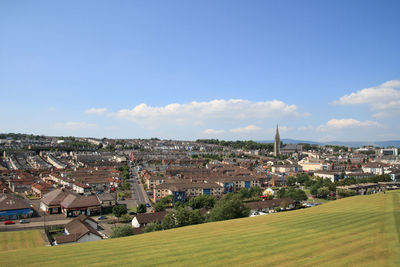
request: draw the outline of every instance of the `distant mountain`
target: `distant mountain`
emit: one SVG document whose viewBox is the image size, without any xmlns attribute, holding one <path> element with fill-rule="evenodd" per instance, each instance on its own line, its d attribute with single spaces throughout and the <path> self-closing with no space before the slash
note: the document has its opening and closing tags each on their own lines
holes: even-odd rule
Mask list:
<svg viewBox="0 0 400 267">
<path fill-rule="evenodd" d="M 290 139 L 282 139 L 283 144 L 292 144 L 305 143 L 309 144 L 326 145 L 335 145 L 340 146 L 355 147 L 370 146 L 368 145 L 379 147 L 400 147 L 400 140 L 382 141 L 353 141 L 351 142 L 339 141 L 319 142 L 302 140 Z M 271 140 L 264 140 L 262 141 L 258 141 L 256 142 L 265 143 L 272 143 L 275 141 Z"/>
</svg>

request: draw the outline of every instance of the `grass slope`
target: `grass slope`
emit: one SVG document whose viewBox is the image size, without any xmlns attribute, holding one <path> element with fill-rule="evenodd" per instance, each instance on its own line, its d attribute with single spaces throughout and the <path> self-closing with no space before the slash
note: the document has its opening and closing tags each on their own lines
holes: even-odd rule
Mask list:
<svg viewBox="0 0 400 267">
<path fill-rule="evenodd" d="M 40 247 L 44 246 L 44 242 L 39 230 L 33 230 L 29 231 L 20 231 L 4 232 L 0 232 L 0 251 L 17 250 L 15 249 L 31 248 Z"/>
<path fill-rule="evenodd" d="M 385 194 L 351 197 L 308 209 L 268 215 L 193 226 L 130 237 L 80 244 L 0 252 L 3 266 L 27 265 L 40 266 L 53 266 L 94 265 L 98 266 L 123 265 L 173 265 L 184 266 L 217 265 L 264 266 L 268 265 L 287 266 L 357 265 L 364 266 L 400 266 L 400 248 L 399 244 L 400 218 L 400 191 Z M 21 263 L 21 253 L 25 260 Z"/>
</svg>

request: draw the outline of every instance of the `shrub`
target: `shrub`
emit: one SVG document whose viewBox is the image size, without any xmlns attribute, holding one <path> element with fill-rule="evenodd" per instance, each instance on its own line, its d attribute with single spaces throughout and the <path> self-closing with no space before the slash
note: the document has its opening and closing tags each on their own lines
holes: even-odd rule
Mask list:
<svg viewBox="0 0 400 267">
<path fill-rule="evenodd" d="M 121 237 L 133 235 L 133 230 L 131 225 L 125 225 L 121 226 L 117 226 L 113 228 L 112 229 L 112 233 L 110 237 L 112 238 L 116 238 Z"/>
</svg>

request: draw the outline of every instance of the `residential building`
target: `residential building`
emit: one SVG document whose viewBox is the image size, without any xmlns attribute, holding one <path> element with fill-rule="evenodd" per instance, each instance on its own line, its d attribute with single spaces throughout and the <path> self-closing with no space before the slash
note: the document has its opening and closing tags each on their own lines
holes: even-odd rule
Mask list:
<svg viewBox="0 0 400 267">
<path fill-rule="evenodd" d="M 99 227 L 96 221 L 87 216 L 82 214 L 65 225 L 64 234 L 55 238 L 55 245 L 59 245 L 75 243 L 80 243 L 99 240 L 103 239 L 103 235 L 98 231 Z"/>
<path fill-rule="evenodd" d="M 132 227 L 135 228 L 140 228 L 144 227 L 148 224 L 154 222 L 162 223 L 162 221 L 165 216 L 168 212 L 167 211 L 163 211 L 163 212 L 150 213 L 138 214 L 132 219 Z"/>
<path fill-rule="evenodd" d="M 2 193 L 0 193 L 0 221 L 3 220 L 11 220 L 27 218 L 31 217 L 33 213 L 33 210 L 31 206 L 27 201 L 16 196 L 12 194 Z"/>
</svg>

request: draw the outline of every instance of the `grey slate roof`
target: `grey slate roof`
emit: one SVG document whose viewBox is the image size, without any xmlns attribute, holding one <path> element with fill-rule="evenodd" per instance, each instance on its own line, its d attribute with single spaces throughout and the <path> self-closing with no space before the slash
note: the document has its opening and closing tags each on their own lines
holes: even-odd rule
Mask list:
<svg viewBox="0 0 400 267">
<path fill-rule="evenodd" d="M 0 211 L 14 210 L 30 208 L 30 205 L 23 199 L 19 198 L 16 196 L 12 194 L 0 193 Z"/>
<path fill-rule="evenodd" d="M 61 202 L 66 198 L 69 193 L 65 191 L 60 189 L 56 189 L 44 195 L 41 201 L 48 206 L 60 205 Z"/>
</svg>

